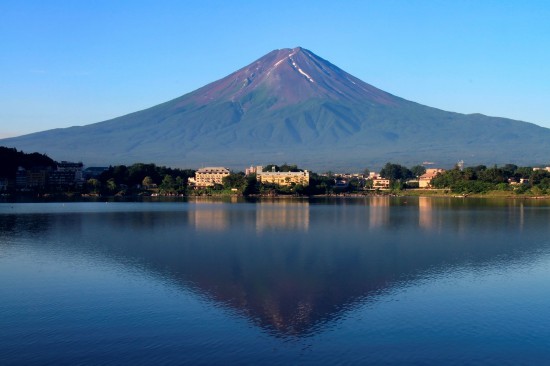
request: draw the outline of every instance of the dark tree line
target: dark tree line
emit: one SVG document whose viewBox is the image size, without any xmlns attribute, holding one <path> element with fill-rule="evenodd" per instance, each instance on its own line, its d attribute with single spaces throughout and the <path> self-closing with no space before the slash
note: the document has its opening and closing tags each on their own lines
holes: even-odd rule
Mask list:
<svg viewBox="0 0 550 366">
<path fill-rule="evenodd" d="M 142 185 L 145 178 L 150 177 L 150 184 L 160 185 L 166 176 L 171 176 L 174 180 L 178 177 L 187 181 L 187 178 L 194 176 L 195 171 L 190 169 L 183 169 L 171 168 L 163 166 L 157 166 L 154 164 L 148 164 L 138 163 L 130 166 L 120 165 L 110 167 L 100 175 L 98 179 L 103 183 L 113 178 L 117 184 L 121 184 L 129 186 L 133 186 Z"/>
<path fill-rule="evenodd" d="M 380 171 L 380 176 L 384 178 L 389 179 L 392 181 L 404 181 L 416 178 L 420 176 L 426 172 L 426 168 L 420 165 L 416 165 L 409 169 L 406 167 L 399 164 L 389 163 L 388 161 Z"/>
<path fill-rule="evenodd" d="M 27 154 L 22 151 L 18 151 L 14 148 L 0 147 L 0 177 L 11 179 L 15 179 L 17 170 L 20 166 L 26 169 L 31 169 L 35 167 L 49 167 L 53 168 L 57 165 L 55 161 L 44 154 L 40 154 L 36 152 Z"/>
<path fill-rule="evenodd" d="M 121 165 L 111 166 L 96 179 L 89 179 L 86 184 L 88 189 L 97 193 L 100 191 L 106 193 L 111 193 L 122 190 L 142 190 L 154 187 L 158 188 L 162 193 L 185 193 L 187 184 L 187 179 L 194 176 L 195 171 L 190 169 L 182 169 L 172 168 L 150 164 L 137 163 L 130 166 Z"/>
</svg>

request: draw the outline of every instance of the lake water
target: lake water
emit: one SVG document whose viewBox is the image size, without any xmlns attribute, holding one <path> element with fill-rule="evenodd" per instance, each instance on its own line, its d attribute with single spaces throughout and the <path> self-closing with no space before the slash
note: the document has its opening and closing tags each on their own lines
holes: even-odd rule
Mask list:
<svg viewBox="0 0 550 366">
<path fill-rule="evenodd" d="M 374 197 L 370 198 L 228 202 L 209 200 L 170 202 L 0 204 L 0 365 L 123 364 L 298 364 L 535 365 L 550 364 L 550 202 L 544 201 Z"/>
</svg>

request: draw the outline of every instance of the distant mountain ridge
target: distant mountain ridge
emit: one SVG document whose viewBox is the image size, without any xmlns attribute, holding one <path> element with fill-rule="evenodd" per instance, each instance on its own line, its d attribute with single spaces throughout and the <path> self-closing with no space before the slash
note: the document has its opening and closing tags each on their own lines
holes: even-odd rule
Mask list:
<svg viewBox="0 0 550 366">
<path fill-rule="evenodd" d="M 221 165 L 240 170 L 249 165 L 290 162 L 314 170 L 356 170 L 366 168 L 376 169 L 389 161 L 410 165 L 433 160 L 438 166 L 449 166 L 462 159 L 468 164 L 499 164 L 511 162 L 524 165 L 547 164 L 550 159 L 550 130 L 530 123 L 476 114 L 468 115 L 444 111 L 415 103 L 390 94 L 360 80 L 308 50 L 298 47 L 273 51 L 247 66 L 221 79 L 175 99 L 150 108 L 106 121 L 83 126 L 51 130 L 0 140 L 0 145 L 44 153 L 57 160 L 81 160 L 88 165 L 128 164 L 136 162 L 150 162 L 178 167 L 196 167 L 208 165 Z"/>
</svg>

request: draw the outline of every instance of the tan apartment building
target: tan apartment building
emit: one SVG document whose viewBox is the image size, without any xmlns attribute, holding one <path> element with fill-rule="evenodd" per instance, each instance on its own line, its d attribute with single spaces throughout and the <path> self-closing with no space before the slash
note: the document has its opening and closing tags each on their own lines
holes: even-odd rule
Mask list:
<svg viewBox="0 0 550 366">
<path fill-rule="evenodd" d="M 205 167 L 200 169 L 196 171 L 194 178 L 188 178 L 188 183 L 189 185 L 197 188 L 214 186 L 214 184 L 223 184 L 222 179 L 227 176 L 229 176 L 230 172 L 227 168 L 221 167 Z"/>
<path fill-rule="evenodd" d="M 258 182 L 263 183 L 275 184 L 279 186 L 289 186 L 293 184 L 305 186 L 309 186 L 309 172 L 305 170 L 301 172 L 262 172 L 261 166 L 256 169 L 256 177 Z"/>
<path fill-rule="evenodd" d="M 427 188 L 431 187 L 431 181 L 436 175 L 445 171 L 444 169 L 440 169 L 434 168 L 432 169 L 427 169 L 425 173 L 425 174 L 419 177 L 419 188 Z"/>
<path fill-rule="evenodd" d="M 390 185 L 390 180 L 388 179 L 377 176 L 373 177 L 375 178 L 372 178 L 373 185 L 372 186 L 373 189 L 389 189 Z"/>
</svg>

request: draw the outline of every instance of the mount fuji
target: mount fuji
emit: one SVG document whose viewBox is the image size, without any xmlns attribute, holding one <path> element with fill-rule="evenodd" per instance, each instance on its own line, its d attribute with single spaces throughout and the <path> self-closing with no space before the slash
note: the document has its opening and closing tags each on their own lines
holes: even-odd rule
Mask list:
<svg viewBox="0 0 550 366">
<path fill-rule="evenodd" d="M 524 165 L 547 164 L 550 157 L 550 130 L 530 123 L 503 118 L 448 112 L 409 101 L 381 90 L 351 75 L 308 50 L 298 47 L 273 51 L 234 73 L 187 94 L 153 107 L 106 121 L 82 126 L 51 130 L 0 140 L 0 145 L 31 152 L 45 153 L 57 160 L 81 160 L 87 165 L 128 164 L 140 162 L 190 168 L 207 165 L 224 166 L 239 170 L 250 165 L 289 162 L 315 171 L 376 169 L 389 161 L 411 166 L 429 161 L 446 168 L 461 160 L 466 161 L 467 165 L 512 163 Z"/>
</svg>

